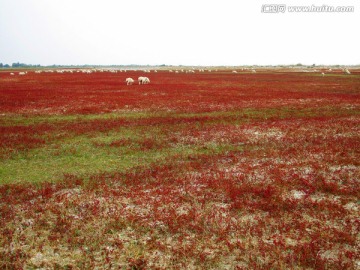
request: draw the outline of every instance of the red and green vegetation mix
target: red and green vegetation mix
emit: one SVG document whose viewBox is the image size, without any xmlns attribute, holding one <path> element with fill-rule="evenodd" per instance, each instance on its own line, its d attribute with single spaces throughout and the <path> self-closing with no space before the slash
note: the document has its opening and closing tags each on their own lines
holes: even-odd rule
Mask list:
<svg viewBox="0 0 360 270">
<path fill-rule="evenodd" d="M 142 76 L 140 70 L 123 73 L 95 72 L 90 74 L 78 73 L 35 73 L 31 70 L 24 76 L 10 76 L 8 72 L 0 72 L 0 269 L 290 269 L 360 269 L 360 196 L 360 72 L 354 70 L 350 76 L 336 71 L 323 76 L 319 73 L 269 69 L 255 73 L 241 72 L 236 74 L 223 70 L 201 73 L 171 73 L 164 71 L 148 74 L 151 85 L 124 85 L 125 78 Z"/>
</svg>

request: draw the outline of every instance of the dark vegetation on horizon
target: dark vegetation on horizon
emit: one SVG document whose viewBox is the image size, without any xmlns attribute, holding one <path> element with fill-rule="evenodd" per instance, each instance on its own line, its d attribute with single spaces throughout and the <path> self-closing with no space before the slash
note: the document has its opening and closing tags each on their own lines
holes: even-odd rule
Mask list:
<svg viewBox="0 0 360 270">
<path fill-rule="evenodd" d="M 172 65 L 166 64 L 154 65 L 146 64 L 148 65 L 140 64 L 125 64 L 103 65 L 84 64 L 78 65 L 65 65 L 57 64 L 49 65 L 33 64 L 29 64 L 17 62 L 10 64 L 1 63 L 0 61 L 0 68 L 60 68 L 69 67 L 73 68 L 76 67 L 80 68 L 85 67 L 138 67 L 148 67 L 152 66 L 161 67 L 184 66 L 195 66 L 193 65 Z M 314 64 L 310 65 L 306 65 L 300 63 L 292 65 L 291 64 L 287 65 L 236 65 L 234 66 L 253 67 L 305 67 L 309 68 L 326 66 L 327 67 L 339 68 L 344 66 L 351 67 L 356 67 L 360 66 L 360 65 L 342 65 L 344 64 L 338 65 L 323 65 L 319 64 L 319 65 Z M 210 66 L 208 65 L 195 65 L 198 66 Z M 225 65 L 213 65 L 215 66 L 223 66 Z M 228 66 L 233 66 L 232 64 Z"/>
</svg>

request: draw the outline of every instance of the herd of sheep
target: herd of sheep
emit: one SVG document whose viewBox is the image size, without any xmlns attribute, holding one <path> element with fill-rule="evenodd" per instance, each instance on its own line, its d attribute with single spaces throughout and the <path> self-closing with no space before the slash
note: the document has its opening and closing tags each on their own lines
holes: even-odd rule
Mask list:
<svg viewBox="0 0 360 270">
<path fill-rule="evenodd" d="M 34 72 L 38 74 L 43 72 L 48 73 L 54 73 L 52 72 L 61 73 L 72 73 L 77 72 L 77 73 L 81 72 L 83 73 L 90 74 L 94 72 L 109 72 L 113 73 L 122 72 L 127 72 L 127 69 L 111 69 L 102 68 L 100 69 L 71 69 L 41 70 L 37 70 Z M 189 73 L 195 73 L 195 68 L 187 69 L 174 70 L 170 69 L 169 72 L 180 73 L 180 72 Z M 142 84 L 149 84 L 151 80 L 147 77 L 141 76 L 137 80 L 139 85 Z M 126 85 L 130 85 L 134 84 L 135 80 L 129 76 L 125 81 Z M 249 71 L 253 73 L 258 72 L 253 68 L 241 68 L 241 71 Z M 324 76 L 326 75 L 325 71 L 330 73 L 333 71 L 331 68 L 326 70 L 320 71 L 320 75 Z M 351 73 L 347 68 L 343 68 L 340 70 L 346 74 L 350 75 Z M 310 70 L 306 69 L 300 71 L 307 72 L 319 72 L 319 70 L 313 69 Z M 25 71 L 21 71 L 17 74 L 21 76 L 25 75 L 29 72 Z M 150 70 L 144 69 L 146 70 L 140 70 L 145 73 L 150 73 Z M 205 69 L 200 69 L 196 70 L 201 73 L 201 72 L 205 72 Z M 235 74 L 239 72 L 236 70 L 230 71 Z M 10 75 L 15 75 L 15 73 L 11 71 Z M 210 68 L 206 71 L 210 72 L 212 71 Z M 157 73 L 157 70 L 153 70 L 153 72 Z M 135 69 L 131 71 L 136 71 Z M 212 70 L 215 71 L 219 70 Z"/>
</svg>

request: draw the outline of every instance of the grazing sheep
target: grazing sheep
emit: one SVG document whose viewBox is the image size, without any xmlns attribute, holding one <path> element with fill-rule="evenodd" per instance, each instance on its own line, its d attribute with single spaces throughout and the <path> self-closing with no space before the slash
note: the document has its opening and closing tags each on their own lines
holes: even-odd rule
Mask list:
<svg viewBox="0 0 360 270">
<path fill-rule="evenodd" d="M 10 73 L 10 75 L 14 75 L 14 73 Z"/>
<path fill-rule="evenodd" d="M 144 84 L 146 84 L 150 83 L 150 81 L 148 77 L 145 77 Z"/>
<path fill-rule="evenodd" d="M 321 73 L 323 77 L 324 75 L 325 77 L 325 73 Z"/>
<path fill-rule="evenodd" d="M 138 77 L 139 86 L 141 84 L 146 84 L 150 83 L 150 81 L 148 77 Z"/>
<path fill-rule="evenodd" d="M 231 72 L 233 73 L 237 73 L 237 71 L 235 70 L 233 71 Z"/>
<path fill-rule="evenodd" d="M 27 73 L 25 72 L 19 72 L 19 75 L 25 75 Z"/>
<path fill-rule="evenodd" d="M 345 67 L 344 72 L 347 74 L 351 74 L 351 72 L 346 68 Z"/>
<path fill-rule="evenodd" d="M 128 79 L 127 77 L 125 81 L 127 85 L 131 85 L 135 82 L 134 81 L 133 79 L 129 77 Z"/>
<path fill-rule="evenodd" d="M 140 77 L 142 76 L 138 77 L 138 82 L 140 86 L 141 83 L 142 85 L 145 77 Z"/>
</svg>

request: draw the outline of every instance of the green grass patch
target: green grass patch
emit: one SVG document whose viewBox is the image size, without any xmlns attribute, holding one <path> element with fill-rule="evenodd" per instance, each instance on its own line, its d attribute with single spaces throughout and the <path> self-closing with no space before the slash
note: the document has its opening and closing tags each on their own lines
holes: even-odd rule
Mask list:
<svg viewBox="0 0 360 270">
<path fill-rule="evenodd" d="M 144 138 L 144 134 L 130 130 L 124 130 L 120 133 L 114 132 L 107 134 L 98 134 L 98 136 L 79 136 L 62 141 L 58 143 L 49 144 L 44 147 L 17 154 L 8 159 L 0 161 L 0 184 L 26 182 L 37 183 L 47 181 L 54 182 L 63 180 L 64 174 L 71 174 L 76 176 L 85 178 L 93 174 L 108 172 L 122 172 L 138 166 L 142 166 L 156 162 L 160 163 L 172 157 L 177 157 L 215 152 L 221 152 L 233 147 L 229 145 L 228 146 L 209 144 L 205 147 L 202 145 L 196 146 L 176 144 L 163 148 L 157 148 L 143 149 L 139 143 Z M 110 143 L 123 138 L 129 139 L 129 144 L 116 147 L 111 147 Z M 160 145 L 161 143 L 161 138 L 157 138 Z"/>
<path fill-rule="evenodd" d="M 0 123 L 2 126 L 23 125 L 32 125 L 44 123 L 70 122 L 103 119 L 105 120 L 110 119 L 115 119 L 120 118 L 131 119 L 148 118 L 161 115 L 161 113 L 142 111 L 140 112 L 126 111 L 124 112 L 120 112 L 97 114 L 76 114 L 68 115 L 64 114 L 44 115 L 26 115 L 14 114 L 4 115 L 0 116 Z"/>
<path fill-rule="evenodd" d="M 82 115 L 78 114 L 70 115 L 33 115 L 29 116 L 14 114 L 4 115 L 0 116 L 0 126 L 11 126 L 22 125 L 26 126 L 46 123 L 53 124 L 61 122 L 73 122 L 97 120 L 135 119 L 152 118 L 158 117 L 161 118 L 166 118 L 170 117 L 177 118 L 196 118 L 207 117 L 211 118 L 232 117 L 239 117 L 258 118 L 265 119 L 269 117 L 281 116 L 282 118 L 289 117 L 295 117 L 310 116 L 316 114 L 324 115 L 328 113 L 332 116 L 335 115 L 358 114 L 359 110 L 356 108 L 351 109 L 333 106 L 324 106 L 326 107 L 314 108 L 309 108 L 303 109 L 287 107 L 271 108 L 261 108 L 257 109 L 253 108 L 245 108 L 240 110 L 220 111 L 197 113 L 184 113 L 164 111 L 154 111 L 156 112 L 140 111 L 136 112 L 132 111 L 117 112 L 100 114 L 94 114 Z"/>
<path fill-rule="evenodd" d="M 160 163 L 173 157 L 178 159 L 185 158 L 189 155 L 196 155 L 209 153 L 222 153 L 229 150 L 242 149 L 238 146 L 224 143 L 204 142 L 189 144 L 169 141 L 173 134 L 186 130 L 200 130 L 205 126 L 210 126 L 218 124 L 232 125 L 236 126 L 256 120 L 265 121 L 270 118 L 279 119 L 295 117 L 342 116 L 359 114 L 358 108 L 341 108 L 325 107 L 321 108 L 300 110 L 293 108 L 284 107 L 285 108 L 255 109 L 245 109 L 234 111 L 226 111 L 202 113 L 190 113 L 156 112 L 152 113 L 140 112 L 104 114 L 94 115 L 80 115 L 34 116 L 30 117 L 20 116 L 9 117 L 2 120 L 2 124 L 15 125 L 35 125 L 39 123 L 53 123 L 67 121 L 80 122 L 84 120 L 99 119 L 130 118 L 134 120 L 142 118 L 161 117 L 173 117 L 179 119 L 198 117 L 200 121 L 161 123 L 151 126 L 135 125 L 102 132 L 89 132 L 81 135 L 60 129 L 50 134 L 43 134 L 46 144 L 27 150 L 19 149 L 7 158 L 0 159 L 0 184 L 19 182 L 30 182 L 37 183 L 47 181 L 55 182 L 63 179 L 64 174 L 70 174 L 85 178 L 93 174 L 108 172 L 122 172 L 138 166 L 142 166 L 156 162 Z M 46 136 L 50 136 L 48 141 Z"/>
</svg>

